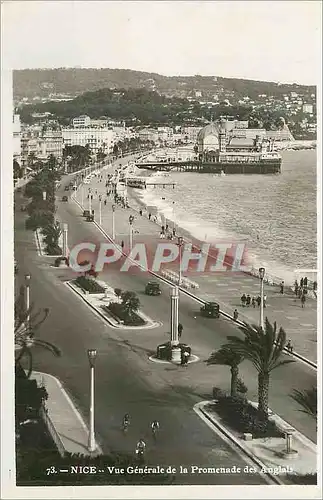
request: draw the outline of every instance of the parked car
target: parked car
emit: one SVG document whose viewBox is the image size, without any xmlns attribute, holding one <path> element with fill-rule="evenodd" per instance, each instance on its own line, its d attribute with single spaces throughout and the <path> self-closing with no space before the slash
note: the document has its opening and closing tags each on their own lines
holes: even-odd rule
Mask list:
<svg viewBox="0 0 323 500">
<path fill-rule="evenodd" d="M 94 222 L 94 216 L 95 215 L 91 214 L 87 216 L 86 219 L 87 222 Z"/>
<path fill-rule="evenodd" d="M 158 282 L 157 282 L 152 281 L 148 282 L 145 288 L 145 294 L 148 295 L 154 296 L 161 295 L 161 291 L 160 286 Z"/>
<path fill-rule="evenodd" d="M 68 202 L 68 197 L 67 196 L 63 196 L 62 198 L 62 202 Z"/>
<path fill-rule="evenodd" d="M 83 217 L 87 217 L 91 215 L 90 211 L 88 210 L 84 210 L 83 213 Z"/>
<path fill-rule="evenodd" d="M 219 304 L 218 304 L 214 302 L 209 302 L 200 308 L 201 315 L 205 317 L 215 318 L 219 318 L 220 316 L 220 311 Z"/>
</svg>

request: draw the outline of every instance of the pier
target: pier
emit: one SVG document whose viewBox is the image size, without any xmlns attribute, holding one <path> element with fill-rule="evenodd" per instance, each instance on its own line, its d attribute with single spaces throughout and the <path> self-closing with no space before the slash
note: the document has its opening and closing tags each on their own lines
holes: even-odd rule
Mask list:
<svg viewBox="0 0 323 500">
<path fill-rule="evenodd" d="M 208 173 L 220 174 L 222 170 L 226 174 L 275 174 L 281 172 L 281 160 L 266 160 L 254 161 L 255 160 L 234 162 L 210 162 L 190 161 L 176 162 L 172 161 L 168 162 L 154 162 L 136 163 L 136 167 L 149 170 L 170 172 L 171 171 L 185 172 Z"/>
</svg>

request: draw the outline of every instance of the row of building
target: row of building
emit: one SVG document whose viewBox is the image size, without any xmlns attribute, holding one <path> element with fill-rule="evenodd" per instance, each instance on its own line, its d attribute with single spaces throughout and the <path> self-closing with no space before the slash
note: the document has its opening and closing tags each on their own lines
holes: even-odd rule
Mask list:
<svg viewBox="0 0 323 500">
<path fill-rule="evenodd" d="M 77 145 L 84 147 L 88 145 L 92 153 L 96 154 L 100 151 L 106 154 L 113 153 L 115 144 L 126 139 L 138 138 L 142 141 L 149 141 L 160 147 L 190 144 L 196 144 L 201 127 L 195 126 L 170 127 L 166 126 L 153 128 L 147 127 L 139 129 L 127 128 L 124 123 L 111 123 L 104 117 L 94 120 L 85 115 L 74 118 L 69 127 L 61 127 L 57 122 L 50 120 L 50 116 L 39 116 L 40 123 L 28 126 L 22 126 L 18 113 L 13 115 L 13 131 L 14 159 L 23 167 L 27 166 L 30 155 L 40 160 L 46 160 L 50 154 L 61 160 L 63 153 L 63 147 Z M 292 141 L 293 138 L 285 122 L 283 127 L 277 131 L 267 131 L 263 129 L 254 129 L 248 128 L 248 121 L 226 120 L 225 127 L 229 136 L 236 139 L 240 144 L 258 138 L 279 141 Z"/>
</svg>

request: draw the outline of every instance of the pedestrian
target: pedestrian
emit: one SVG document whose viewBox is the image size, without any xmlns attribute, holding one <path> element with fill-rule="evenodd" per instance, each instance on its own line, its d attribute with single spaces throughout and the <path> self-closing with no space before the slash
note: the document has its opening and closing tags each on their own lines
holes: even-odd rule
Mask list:
<svg viewBox="0 0 323 500">
<path fill-rule="evenodd" d="M 164 236 L 165 232 L 165 227 L 163 224 L 161 228 L 161 232 Z"/>
<path fill-rule="evenodd" d="M 263 302 L 263 307 L 266 308 L 267 296 L 268 295 L 264 295 Z"/>
<path fill-rule="evenodd" d="M 233 313 L 233 317 L 234 321 L 237 321 L 238 320 L 238 316 L 239 314 L 237 309 L 235 309 Z"/>
<path fill-rule="evenodd" d="M 291 353 L 293 352 L 293 346 L 291 340 L 292 339 L 289 339 L 286 345 L 286 349 Z"/>
<path fill-rule="evenodd" d="M 305 307 L 306 297 L 306 296 L 303 292 L 301 299 L 301 307 L 303 308 Z"/>
<path fill-rule="evenodd" d="M 299 287 L 298 292 L 298 297 L 300 300 L 303 294 L 303 287 Z"/>
<path fill-rule="evenodd" d="M 296 279 L 294 286 L 294 291 L 296 298 L 298 295 L 299 286 L 297 281 Z"/>
<path fill-rule="evenodd" d="M 180 340 L 183 330 L 183 325 L 180 323 L 178 323 L 178 337 Z"/>
<path fill-rule="evenodd" d="M 256 301 L 259 308 L 261 304 L 261 297 L 259 296 L 257 296 Z"/>
<path fill-rule="evenodd" d="M 280 284 L 280 293 L 283 294 L 284 294 L 284 282 L 283 280 Z"/>
<path fill-rule="evenodd" d="M 246 305 L 249 307 L 251 303 L 251 298 L 249 294 L 248 294 L 246 298 Z"/>
<path fill-rule="evenodd" d="M 93 200 L 93 195 L 91 195 L 91 200 Z"/>
<path fill-rule="evenodd" d="M 307 288 L 308 284 L 308 279 L 306 276 L 304 279 L 303 286 L 304 284 L 304 288 Z"/>
<path fill-rule="evenodd" d="M 174 227 L 172 231 L 173 237 L 177 236 L 176 235 L 176 230 Z"/>
<path fill-rule="evenodd" d="M 151 213 L 149 213 L 148 216 L 149 220 L 151 220 Z"/>
<path fill-rule="evenodd" d="M 167 223 L 165 229 L 166 231 L 167 232 L 169 227 Z"/>
<path fill-rule="evenodd" d="M 106 206 L 107 202 L 106 198 L 104 201 L 104 205 Z"/>
<path fill-rule="evenodd" d="M 300 288 L 303 288 L 304 283 L 304 279 L 302 277 L 300 280 Z"/>
<path fill-rule="evenodd" d="M 142 210 L 141 208 L 139 211 L 140 216 L 142 216 L 143 211 Z"/>
<path fill-rule="evenodd" d="M 317 291 L 317 281 L 314 281 L 313 284 L 313 291 Z"/>
<path fill-rule="evenodd" d="M 247 298 L 245 294 L 244 293 L 241 297 L 241 301 L 242 307 L 245 307 L 246 302 Z"/>
<path fill-rule="evenodd" d="M 185 351 L 184 354 L 184 365 L 187 365 L 188 364 L 189 356 L 190 358 L 190 353 L 187 351 Z"/>
<path fill-rule="evenodd" d="M 256 304 L 256 300 L 254 296 L 253 295 L 251 302 L 253 308 L 255 308 Z"/>
<path fill-rule="evenodd" d="M 121 244 L 122 251 L 124 248 L 124 242 L 122 239 Z"/>
</svg>

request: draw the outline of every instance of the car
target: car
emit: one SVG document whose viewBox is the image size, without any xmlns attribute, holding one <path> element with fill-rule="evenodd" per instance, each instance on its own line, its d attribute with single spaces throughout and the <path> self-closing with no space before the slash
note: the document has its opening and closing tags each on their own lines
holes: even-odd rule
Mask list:
<svg viewBox="0 0 323 500">
<path fill-rule="evenodd" d="M 157 282 L 152 281 L 148 282 L 145 288 L 145 294 L 147 295 L 156 296 L 161 295 L 161 291 L 160 286 L 158 282 Z"/>
<path fill-rule="evenodd" d="M 219 318 L 220 316 L 220 311 L 219 304 L 218 304 L 215 302 L 206 302 L 200 309 L 201 315 L 205 317 L 214 318 Z"/>
<path fill-rule="evenodd" d="M 83 217 L 87 217 L 91 215 L 90 211 L 88 210 L 84 210 L 83 213 Z"/>
<path fill-rule="evenodd" d="M 90 216 L 89 214 L 86 218 L 86 221 L 89 222 L 94 222 L 94 216 L 92 213 Z"/>
<path fill-rule="evenodd" d="M 90 184 L 90 180 L 89 179 L 85 179 L 84 182 L 84 184 Z"/>
<path fill-rule="evenodd" d="M 68 197 L 67 196 L 63 196 L 62 198 L 62 202 L 68 202 Z"/>
</svg>

